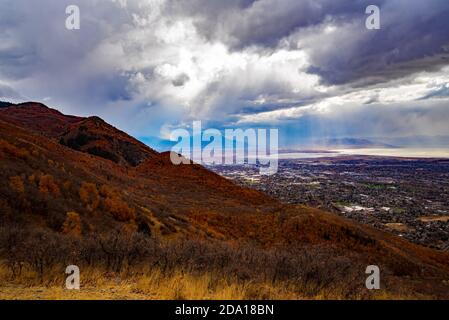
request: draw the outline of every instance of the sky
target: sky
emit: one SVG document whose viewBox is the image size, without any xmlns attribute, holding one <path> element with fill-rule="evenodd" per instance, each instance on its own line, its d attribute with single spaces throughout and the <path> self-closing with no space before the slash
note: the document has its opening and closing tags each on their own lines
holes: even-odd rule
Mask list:
<svg viewBox="0 0 449 320">
<path fill-rule="evenodd" d="M 449 136 L 449 1 L 443 0 L 214 0 L 1 0 L 0 5 L 0 99 L 16 102 L 27 101 L 40 101 L 65 113 L 80 115 L 97 115 L 137 138 L 156 137 L 166 140 L 174 129 L 191 127 L 193 121 L 202 120 L 204 128 L 278 128 L 281 146 L 294 146 L 304 140 L 328 137 L 376 137 Z M 380 9 L 380 30 L 368 30 L 365 26 L 367 5 L 377 5 Z M 80 30 L 66 29 L 66 8 L 69 4 L 80 7 Z"/>
</svg>

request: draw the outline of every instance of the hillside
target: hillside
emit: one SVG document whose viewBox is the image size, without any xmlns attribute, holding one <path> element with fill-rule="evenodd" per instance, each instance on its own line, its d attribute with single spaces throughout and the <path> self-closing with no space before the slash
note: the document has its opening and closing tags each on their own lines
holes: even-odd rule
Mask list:
<svg viewBox="0 0 449 320">
<path fill-rule="evenodd" d="M 49 137 L 56 137 L 62 134 L 68 124 L 79 122 L 85 118 L 65 115 L 40 103 L 32 102 L 13 105 L 15 104 L 5 104 L 1 111 L 1 118 L 9 123 L 20 126 Z"/>
<path fill-rule="evenodd" d="M 316 209 L 285 205 L 257 191 L 242 188 L 198 165 L 172 166 L 168 153 L 159 153 L 96 117 L 84 118 L 64 115 L 41 104 L 29 103 L 0 109 L 0 147 L 1 179 L 0 190 L 1 256 L 8 261 L 27 261 L 26 252 L 22 258 L 4 245 L 22 237 L 31 237 L 33 245 L 44 245 L 46 237 L 59 237 L 59 243 L 74 241 L 87 247 L 94 246 L 93 239 L 108 239 L 117 232 L 140 237 L 141 241 L 156 241 L 155 250 L 164 256 L 154 263 L 161 268 L 161 261 L 165 261 L 164 270 L 173 262 L 173 267 L 191 270 L 227 271 L 243 281 L 247 281 L 273 271 L 272 286 L 279 281 L 298 280 L 308 276 L 315 286 L 330 289 L 344 297 L 351 297 L 363 289 L 364 268 L 371 263 L 381 266 L 388 284 L 387 289 L 396 295 L 405 292 L 413 297 L 448 297 L 449 255 L 415 245 L 396 237 Z M 92 267 L 94 260 L 107 261 L 107 269 L 123 251 L 108 251 L 102 246 L 106 259 L 94 254 L 87 260 Z M 145 257 L 146 251 L 138 254 L 136 260 Z M 190 241 L 199 241 L 192 247 L 186 244 Z M 126 261 L 131 265 L 132 249 Z M 203 260 L 208 253 L 215 259 Z M 34 235 L 45 232 L 45 238 Z M 14 237 L 10 235 L 11 229 L 16 232 Z M 193 268 L 191 259 L 197 259 Z M 358 288 L 353 290 L 354 280 Z M 240 270 L 246 264 L 248 269 Z"/>
</svg>

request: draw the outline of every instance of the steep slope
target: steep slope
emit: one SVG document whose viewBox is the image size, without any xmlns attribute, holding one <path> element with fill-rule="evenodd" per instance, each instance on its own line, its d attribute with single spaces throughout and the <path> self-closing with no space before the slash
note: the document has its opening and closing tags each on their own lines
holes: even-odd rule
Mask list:
<svg viewBox="0 0 449 320">
<path fill-rule="evenodd" d="M 142 143 L 106 123 L 101 119 L 97 117 L 91 117 L 76 123 L 68 125 L 65 132 L 59 136 L 60 143 L 73 149 L 101 157 L 123 165 L 136 166 L 141 163 L 146 159 L 150 158 L 154 158 L 158 156 L 157 152 L 151 149 Z"/>
<path fill-rule="evenodd" d="M 88 118 L 67 126 L 64 133 L 53 138 L 40 134 L 33 121 L 32 131 L 24 128 L 28 122 L 27 117 L 23 115 L 20 127 L 0 120 L 1 141 L 0 139 L 3 174 L 2 196 L 4 201 L 21 211 L 30 213 L 32 218 L 44 218 L 40 223 L 57 231 L 61 230 L 67 212 L 74 211 L 81 214 L 83 222 L 82 232 L 87 234 L 89 230 L 106 231 L 122 223 L 140 227 L 144 229 L 155 226 L 152 231 L 157 234 L 188 234 L 196 228 L 189 225 L 182 216 L 196 208 L 213 210 L 226 204 L 223 210 L 235 214 L 255 210 L 251 205 L 277 204 L 277 202 L 256 191 L 240 188 L 229 181 L 197 165 L 173 166 L 169 159 L 169 154 L 160 154 L 156 152 L 97 118 Z M 135 148 L 143 161 L 136 168 L 123 161 L 111 161 L 106 155 L 94 156 L 89 148 L 91 141 L 118 156 L 124 153 L 125 149 L 119 142 L 126 143 L 125 147 L 129 149 Z M 120 214 L 113 208 L 106 208 L 107 198 L 114 198 L 118 207 L 129 207 L 129 212 L 135 212 L 127 217 L 116 217 Z M 13 177 L 19 177 L 24 185 L 24 192 L 18 201 L 14 189 L 7 182 Z M 70 137 L 79 137 L 78 133 L 87 134 L 88 144 L 73 145 Z M 95 195 L 81 200 L 80 192 L 84 184 L 92 184 L 96 187 L 85 188 L 88 194 Z M 204 235 L 209 231 L 195 230 Z M 72 148 L 66 148 L 64 138 Z M 0 119 L 6 119 L 0 110 Z M 47 109 L 42 109 L 46 116 Z M 53 186 L 49 188 L 45 184 Z"/>
<path fill-rule="evenodd" d="M 8 122 L 46 136 L 57 140 L 62 144 L 76 150 L 105 158 L 124 165 L 136 166 L 146 159 L 157 157 L 157 153 L 152 149 L 121 131 L 108 124 L 98 117 L 91 117 L 87 118 L 65 115 L 40 103 L 31 102 L 15 105 L 8 105 L 0 112 L 0 118 Z"/>
<path fill-rule="evenodd" d="M 254 190 L 244 189 L 198 165 L 172 166 L 168 153 L 159 154 L 97 118 L 81 119 L 65 116 L 41 108 L 42 115 L 35 111 L 32 117 L 46 121 L 54 115 L 62 121 L 63 129 L 58 126 L 43 134 L 40 130 L 44 125 L 29 121 L 25 115 L 18 121 L 11 108 L 0 109 L 0 162 L 2 169 L 0 173 L 0 225 L 17 225 L 59 233 L 72 234 L 83 237 L 94 234 L 107 234 L 118 228 L 132 230 L 164 240 L 185 238 L 221 241 L 232 244 L 251 243 L 263 248 L 281 248 L 288 250 L 298 247 L 313 249 L 317 246 L 331 250 L 337 256 L 349 258 L 356 264 L 374 264 L 382 266 L 386 273 L 401 280 L 413 279 L 418 292 L 436 291 L 442 297 L 447 287 L 443 281 L 449 280 L 449 255 L 414 245 L 395 236 L 366 227 L 316 209 L 284 205 Z M 103 155 L 93 155 L 89 148 L 92 141 L 97 145 L 102 142 L 106 151 L 118 156 L 118 162 Z M 96 138 L 73 146 L 71 140 L 79 140 L 80 133 Z M 128 158 L 127 150 L 131 150 L 132 160 Z M 430 288 L 424 288 L 424 283 L 432 283 Z M 118 141 L 127 142 L 123 146 Z"/>
</svg>

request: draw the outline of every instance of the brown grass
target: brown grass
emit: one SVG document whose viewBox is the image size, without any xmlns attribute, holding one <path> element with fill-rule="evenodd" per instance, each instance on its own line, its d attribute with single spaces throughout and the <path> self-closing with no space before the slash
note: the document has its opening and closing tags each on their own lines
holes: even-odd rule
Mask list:
<svg viewBox="0 0 449 320">
<path fill-rule="evenodd" d="M 82 271 L 81 290 L 65 290 L 63 276 L 57 277 L 46 277 L 43 282 L 31 271 L 24 272 L 19 279 L 11 280 L 6 268 L 0 266 L 0 300 L 126 300 L 130 299 L 135 300 L 299 300 L 312 299 L 316 300 L 331 299 L 345 299 L 337 293 L 324 291 L 312 296 L 303 295 L 294 285 L 287 282 L 280 282 L 275 285 L 271 283 L 254 281 L 242 282 L 228 279 L 222 275 L 210 272 L 196 275 L 178 270 L 165 274 L 159 269 L 148 269 L 142 274 L 131 275 L 127 274 L 106 274 L 98 270 L 92 269 Z M 406 293 L 399 295 L 380 291 L 372 295 L 370 299 L 410 299 L 417 298 Z"/>
</svg>

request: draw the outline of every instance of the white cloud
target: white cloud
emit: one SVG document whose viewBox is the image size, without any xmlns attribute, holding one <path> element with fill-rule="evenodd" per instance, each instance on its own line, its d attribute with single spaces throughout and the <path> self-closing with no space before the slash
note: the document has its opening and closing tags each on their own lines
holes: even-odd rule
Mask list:
<svg viewBox="0 0 449 320">
<path fill-rule="evenodd" d="M 231 0 L 227 1 L 193 0 L 187 2 L 175 0 L 122 0 L 102 1 L 80 0 L 45 0 L 37 7 L 24 0 L 6 0 L 0 4 L 0 92 L 5 96 L 25 96 L 35 100 L 51 97 L 51 103 L 67 112 L 81 114 L 97 114 L 135 135 L 153 135 L 194 119 L 209 120 L 224 126 L 235 123 L 245 125 L 269 124 L 288 125 L 299 119 L 338 119 L 338 126 L 344 126 L 344 118 L 358 118 L 359 122 L 368 121 L 367 114 L 380 121 L 381 117 L 370 110 L 374 108 L 390 114 L 416 114 L 414 110 L 425 107 L 427 119 L 443 114 L 440 105 L 445 98 L 449 70 L 440 67 L 448 64 L 439 49 L 449 24 L 444 22 L 436 7 L 445 5 L 442 1 L 434 0 L 434 7 L 410 0 L 408 5 L 419 7 L 427 21 L 421 29 L 412 29 L 415 14 L 400 15 L 404 4 L 401 0 L 390 0 L 382 33 L 368 33 L 363 28 L 364 10 L 360 11 L 360 0 L 349 1 L 344 4 L 329 0 L 310 1 L 278 0 Z M 64 28 L 65 6 L 70 3 L 80 5 L 82 21 L 80 32 L 69 32 Z M 393 28 L 396 22 L 402 31 Z M 390 121 L 385 121 L 392 127 L 397 127 Z"/>
<path fill-rule="evenodd" d="M 338 121 L 338 126 L 351 126 L 358 121 L 364 124 L 366 129 L 377 126 L 381 128 L 378 134 L 387 133 L 386 127 L 396 128 L 398 134 L 416 133 L 434 135 L 444 135 L 449 133 L 447 122 L 449 118 L 449 96 L 443 97 L 436 96 L 432 98 L 432 93 L 436 92 L 445 87 L 449 88 L 449 66 L 438 72 L 430 73 L 426 72 L 410 76 L 404 79 L 391 81 L 384 84 L 356 90 L 350 89 L 348 93 L 346 87 L 334 87 L 327 92 L 332 95 L 310 104 L 306 105 L 248 115 L 244 115 L 239 119 L 238 124 L 245 125 L 275 124 L 280 125 L 284 122 L 298 121 L 299 124 L 303 118 L 312 118 L 317 119 L 321 118 L 326 122 Z"/>
</svg>

